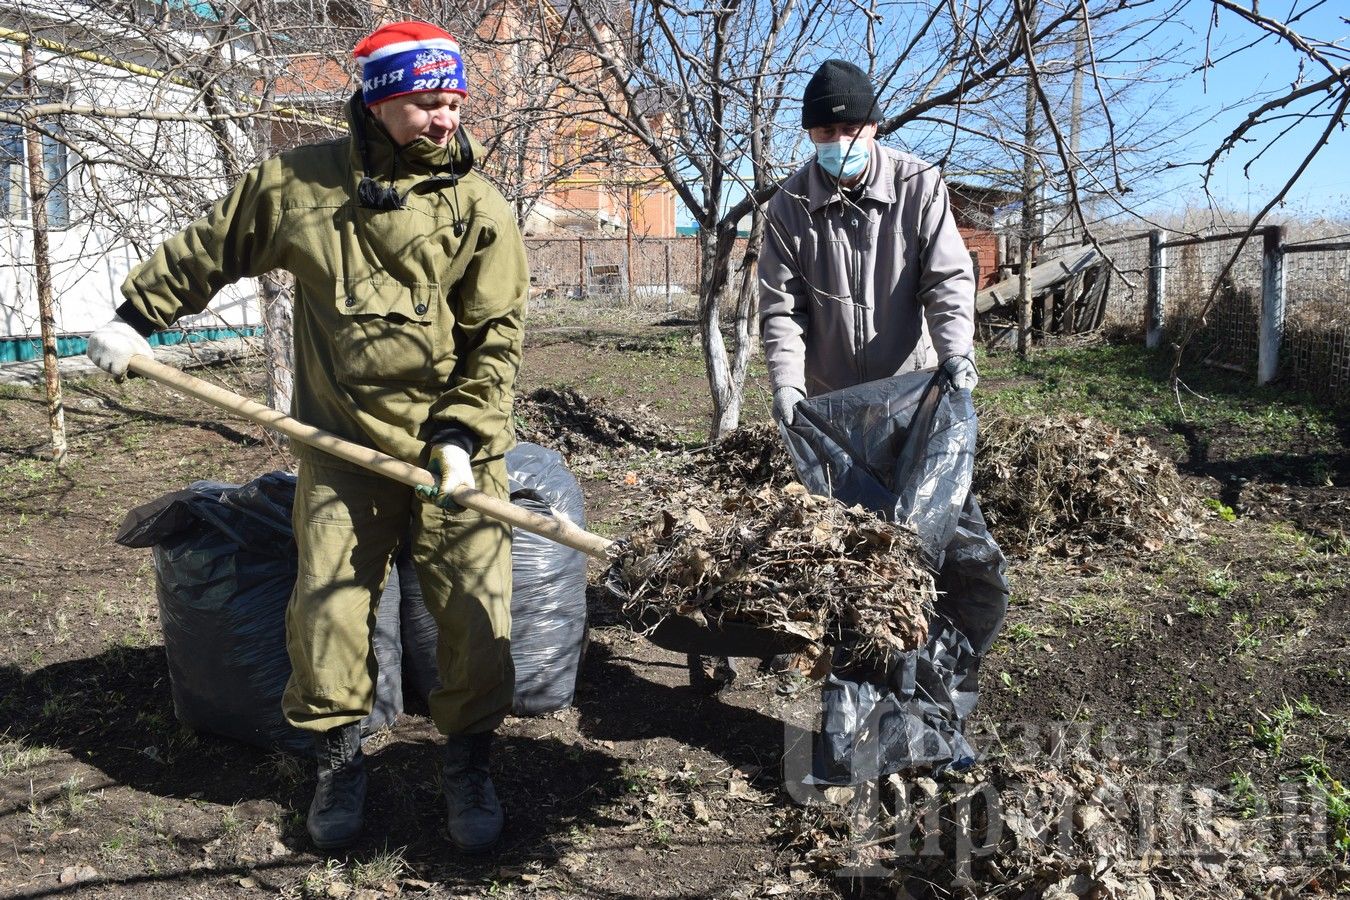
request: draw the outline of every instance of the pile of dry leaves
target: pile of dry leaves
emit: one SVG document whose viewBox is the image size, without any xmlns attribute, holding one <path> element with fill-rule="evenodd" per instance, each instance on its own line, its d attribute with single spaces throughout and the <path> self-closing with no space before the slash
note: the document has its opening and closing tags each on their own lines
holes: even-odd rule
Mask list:
<svg viewBox="0 0 1350 900">
<path fill-rule="evenodd" d="M 673 450 L 681 445 L 669 428 L 653 417 L 625 416 L 611 409 L 604 403 L 570 389 L 542 388 L 515 399 L 515 413 L 518 419 L 517 436 L 520 440 L 533 442 L 568 454 L 593 453 L 598 449 L 634 447 L 646 450 Z"/>
<path fill-rule="evenodd" d="M 974 488 L 992 532 L 1004 548 L 1019 556 L 1056 552 L 1072 556 L 1103 548 L 1159 549 L 1172 540 L 1194 537 L 1199 507 L 1184 486 L 1173 464 L 1153 450 L 1142 437 L 1130 438 L 1102 422 L 1083 416 L 1051 417 L 1014 417 L 995 410 L 982 411 Z"/>
<path fill-rule="evenodd" d="M 795 480 L 796 475 L 776 426 L 769 424 L 753 424 L 740 427 L 722 439 L 694 453 L 682 474 L 716 487 L 724 486 L 734 490 L 770 485 L 783 487 Z"/>
<path fill-rule="evenodd" d="M 860 508 L 848 508 L 831 499 L 810 495 L 800 484 L 727 493 L 719 506 L 659 513 L 653 523 L 637 528 L 621 546 L 612 571 L 626 595 L 625 612 L 636 620 L 678 614 L 704 621 L 748 624 L 814 641 L 844 629 L 857 636 L 856 651 L 863 658 L 886 659 L 892 650 L 912 649 L 923 643 L 935 591 L 932 575 L 922 564 L 912 533 L 883 521 Z"/>
</svg>

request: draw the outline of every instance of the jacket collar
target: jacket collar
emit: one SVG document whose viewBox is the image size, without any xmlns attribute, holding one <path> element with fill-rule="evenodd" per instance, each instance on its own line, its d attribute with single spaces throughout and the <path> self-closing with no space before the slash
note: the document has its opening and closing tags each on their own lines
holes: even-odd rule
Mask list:
<svg viewBox="0 0 1350 900">
<path fill-rule="evenodd" d="M 874 138 L 871 142 L 871 152 L 868 169 L 862 187 L 862 199 L 869 199 L 888 204 L 895 202 L 895 161 Z M 806 193 L 809 212 L 814 213 L 833 202 L 842 202 L 842 196 L 835 179 L 824 172 L 814 158 L 807 164 Z"/>
<path fill-rule="evenodd" d="M 351 140 L 349 155 L 354 170 L 386 183 L 392 178 L 398 183 L 431 175 L 466 174 L 482 157 L 484 150 L 481 144 L 465 132 L 472 154 L 468 159 L 463 158 L 459 141 L 452 138 L 445 147 L 428 146 L 423 142 L 398 149 L 388 133 L 366 106 L 358 90 L 346 103 L 346 112 Z"/>
</svg>

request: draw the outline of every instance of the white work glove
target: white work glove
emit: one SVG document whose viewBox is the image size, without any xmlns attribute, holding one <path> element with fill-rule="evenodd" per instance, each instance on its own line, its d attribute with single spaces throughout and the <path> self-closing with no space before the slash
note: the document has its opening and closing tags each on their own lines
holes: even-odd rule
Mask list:
<svg viewBox="0 0 1350 900">
<path fill-rule="evenodd" d="M 462 485 L 477 488 L 468 452 L 457 443 L 443 443 L 433 446 L 429 463 L 430 470 L 439 480 L 434 496 L 429 497 L 435 504 L 443 508 L 455 507 L 455 503 L 450 496 L 451 492 Z"/>
<path fill-rule="evenodd" d="M 974 390 L 979 380 L 977 371 L 972 358 L 965 356 L 951 356 L 942 363 L 942 368 L 950 377 L 953 387 L 959 389 Z"/>
<path fill-rule="evenodd" d="M 88 342 L 87 355 L 97 366 L 117 378 L 125 377 L 131 356 L 142 355 L 153 358 L 153 352 L 147 340 L 131 325 L 118 315 L 92 333 Z"/>
<path fill-rule="evenodd" d="M 788 386 L 782 386 L 774 389 L 772 401 L 772 415 L 774 420 L 785 426 L 791 426 L 795 413 L 795 408 L 805 397 L 804 392 L 796 387 Z"/>
</svg>

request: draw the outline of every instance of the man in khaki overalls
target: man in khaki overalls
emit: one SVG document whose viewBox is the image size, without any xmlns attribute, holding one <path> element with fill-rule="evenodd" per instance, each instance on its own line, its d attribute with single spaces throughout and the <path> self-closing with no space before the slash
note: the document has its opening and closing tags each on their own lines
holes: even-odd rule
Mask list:
<svg viewBox="0 0 1350 900">
<path fill-rule="evenodd" d="M 510 421 L 528 281 L 523 245 L 512 211 L 497 190 L 472 169 L 475 147 L 458 125 L 467 87 L 458 45 L 448 33 L 424 23 L 405 22 L 381 27 L 356 46 L 363 89 L 348 102 L 349 136 L 289 151 L 254 168 L 207 215 L 170 239 L 127 277 L 117 317 L 91 335 L 89 356 L 113 375 L 124 375 L 131 355 L 152 353 L 144 337 L 202 309 L 229 282 L 281 268 L 295 275 L 295 416 L 344 438 L 439 472 L 435 504 L 422 503 L 412 489 L 303 447 L 294 513 L 300 573 L 287 612 L 287 640 L 293 671 L 282 705 L 290 723 L 315 733 L 320 770 L 307 828 L 319 848 L 346 847 L 361 832 L 366 779 L 358 723 L 371 709 L 377 665 L 370 641 L 376 606 L 397 544 L 409 531 L 425 601 L 439 624 L 438 660 L 442 685 L 430 698 L 432 718 L 447 738 L 442 769 L 451 838 L 464 851 L 486 850 L 498 839 L 504 817 L 487 770 L 491 734 L 511 708 L 514 680 L 510 651 L 510 529 L 448 502 L 448 492 L 465 483 L 505 500 L 508 491 L 503 455 L 513 442 Z"/>
</svg>

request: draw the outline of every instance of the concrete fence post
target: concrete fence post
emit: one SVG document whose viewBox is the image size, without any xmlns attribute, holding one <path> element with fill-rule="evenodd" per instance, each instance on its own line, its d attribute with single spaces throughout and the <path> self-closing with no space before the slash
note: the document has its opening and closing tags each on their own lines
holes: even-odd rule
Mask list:
<svg viewBox="0 0 1350 900">
<path fill-rule="evenodd" d="M 1284 333 L 1285 303 L 1284 228 L 1278 225 L 1265 227 L 1263 239 L 1262 276 L 1262 300 L 1259 333 L 1257 376 L 1258 385 L 1269 384 L 1278 374 L 1280 352 Z"/>
<path fill-rule="evenodd" d="M 1166 301 L 1165 290 L 1166 248 L 1162 246 L 1166 239 L 1167 233 L 1159 228 L 1149 231 L 1149 261 L 1146 303 L 1146 348 L 1155 349 L 1161 346 L 1164 332 Z"/>
</svg>

